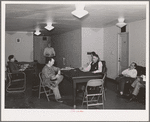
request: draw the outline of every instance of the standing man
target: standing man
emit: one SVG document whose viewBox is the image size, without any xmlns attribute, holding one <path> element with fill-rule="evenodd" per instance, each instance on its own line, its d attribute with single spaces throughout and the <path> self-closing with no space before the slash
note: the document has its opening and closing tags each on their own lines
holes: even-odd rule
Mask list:
<svg viewBox="0 0 150 122">
<path fill-rule="evenodd" d="M 48 43 L 48 45 L 44 50 L 44 56 L 46 57 L 46 61 L 45 61 L 46 63 L 49 59 L 54 57 L 55 56 L 55 52 L 53 47 L 51 47 L 51 43 Z"/>
</svg>

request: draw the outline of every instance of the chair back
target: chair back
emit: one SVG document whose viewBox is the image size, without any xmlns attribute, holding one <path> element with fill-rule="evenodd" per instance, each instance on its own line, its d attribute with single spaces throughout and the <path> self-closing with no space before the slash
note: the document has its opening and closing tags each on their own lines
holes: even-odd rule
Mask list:
<svg viewBox="0 0 150 122">
<path fill-rule="evenodd" d="M 8 63 L 10 62 L 7 62 L 6 69 L 8 70 L 5 70 L 9 73 L 11 73 L 10 70 Z"/>
<path fill-rule="evenodd" d="M 40 85 L 45 86 L 44 80 L 43 79 L 43 75 L 41 71 L 39 74 L 40 81 Z"/>
<path fill-rule="evenodd" d="M 107 73 L 106 61 L 101 61 L 103 66 L 102 67 L 102 73 L 106 73 L 105 74 Z"/>
<path fill-rule="evenodd" d="M 141 66 L 137 66 L 136 68 L 137 72 L 137 76 L 146 75 L 146 67 Z"/>
<path fill-rule="evenodd" d="M 43 83 L 42 72 L 39 73 L 40 83 Z"/>
</svg>

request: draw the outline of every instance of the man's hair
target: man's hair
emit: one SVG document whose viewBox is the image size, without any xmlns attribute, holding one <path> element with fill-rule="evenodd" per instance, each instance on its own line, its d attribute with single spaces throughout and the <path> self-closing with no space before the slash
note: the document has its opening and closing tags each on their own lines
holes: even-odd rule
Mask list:
<svg viewBox="0 0 150 122">
<path fill-rule="evenodd" d="M 14 55 L 9 55 L 8 60 L 10 61 L 13 57 L 14 59 Z"/>
<path fill-rule="evenodd" d="M 92 53 L 91 51 L 91 55 L 95 55 L 97 54 L 93 51 Z"/>
<path fill-rule="evenodd" d="M 100 59 L 98 55 L 98 54 L 97 55 L 96 53 L 92 55 L 98 58 L 98 61 L 100 61 Z"/>
<path fill-rule="evenodd" d="M 46 64 L 49 64 L 47 63 L 53 59 L 54 58 L 49 58 L 49 60 L 46 60 Z"/>
<path fill-rule="evenodd" d="M 134 63 L 135 70 L 137 68 L 137 64 L 135 62 L 131 62 Z"/>
</svg>

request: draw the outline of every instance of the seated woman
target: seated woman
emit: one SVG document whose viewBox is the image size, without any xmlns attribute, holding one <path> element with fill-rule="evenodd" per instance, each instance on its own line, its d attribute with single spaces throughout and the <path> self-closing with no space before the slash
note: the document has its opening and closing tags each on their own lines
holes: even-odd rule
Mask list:
<svg viewBox="0 0 150 122">
<path fill-rule="evenodd" d="M 143 88 L 145 87 L 146 77 L 145 75 L 140 75 L 142 76 L 138 76 L 135 81 L 131 84 L 132 89 L 133 89 L 130 100 L 131 101 L 135 99 L 136 99 L 137 96 L 140 90 L 140 88 L 144 87 Z"/>
<path fill-rule="evenodd" d="M 89 71 L 93 73 L 98 73 L 102 72 L 102 62 L 100 60 L 99 56 L 95 53 L 93 53 L 92 56 L 92 61 L 87 65 L 89 66 L 83 67 L 82 67 L 79 69 L 85 72 L 89 72 Z"/>
<path fill-rule="evenodd" d="M 120 95 L 123 95 L 125 83 L 128 81 L 133 80 L 137 77 L 137 72 L 136 68 L 137 64 L 134 62 L 132 62 L 129 67 L 128 69 L 124 70 L 120 76 L 116 78 L 116 80 L 119 84 L 119 89 Z"/>
</svg>

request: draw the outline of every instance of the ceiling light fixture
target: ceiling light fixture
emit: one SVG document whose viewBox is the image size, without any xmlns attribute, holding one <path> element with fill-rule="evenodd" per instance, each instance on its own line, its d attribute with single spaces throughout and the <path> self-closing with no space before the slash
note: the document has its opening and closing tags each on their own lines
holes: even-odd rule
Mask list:
<svg viewBox="0 0 150 122">
<path fill-rule="evenodd" d="M 125 19 L 121 17 L 122 18 L 118 18 L 118 23 L 115 25 L 118 26 L 120 28 L 124 27 L 124 26 L 128 24 L 124 23 L 124 21 Z"/>
<path fill-rule="evenodd" d="M 34 34 L 37 35 L 37 36 L 41 34 L 40 29 L 38 28 L 36 28 L 36 30 Z"/>
<path fill-rule="evenodd" d="M 46 29 L 50 31 L 51 30 L 55 28 L 53 27 L 51 22 L 49 22 L 48 21 L 47 26 L 45 26 Z"/>
<path fill-rule="evenodd" d="M 76 4 L 75 7 L 76 5 L 76 10 L 72 11 L 71 13 L 75 16 L 79 18 L 81 18 L 89 13 L 87 12 L 89 11 L 84 10 L 85 5 L 83 4 Z"/>
</svg>

